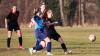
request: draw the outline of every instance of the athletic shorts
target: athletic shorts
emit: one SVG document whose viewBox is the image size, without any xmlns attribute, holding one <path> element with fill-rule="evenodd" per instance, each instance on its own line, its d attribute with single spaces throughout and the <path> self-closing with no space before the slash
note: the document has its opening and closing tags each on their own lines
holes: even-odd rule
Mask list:
<svg viewBox="0 0 100 56">
<path fill-rule="evenodd" d="M 51 30 L 48 30 L 48 34 L 47 32 L 49 38 L 52 39 L 56 40 L 57 42 L 58 40 L 61 36 L 54 30 L 55 31 Z"/>
<path fill-rule="evenodd" d="M 21 29 L 20 28 L 18 24 L 8 24 L 8 29 L 7 27 L 8 31 L 14 31 L 12 30 L 16 31 Z"/>
<path fill-rule="evenodd" d="M 46 33 L 44 29 L 35 29 L 35 36 L 37 41 L 41 41 L 45 39 L 47 37 Z"/>
</svg>

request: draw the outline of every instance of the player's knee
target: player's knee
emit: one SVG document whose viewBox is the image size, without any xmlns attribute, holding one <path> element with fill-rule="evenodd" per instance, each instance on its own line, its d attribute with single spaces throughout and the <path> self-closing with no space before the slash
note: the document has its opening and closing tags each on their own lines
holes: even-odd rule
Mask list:
<svg viewBox="0 0 100 56">
<path fill-rule="evenodd" d="M 61 44 L 64 43 L 63 39 L 61 38 L 58 39 L 58 40 Z"/>
<path fill-rule="evenodd" d="M 19 37 L 22 37 L 22 33 L 19 29 L 17 32 Z"/>
<path fill-rule="evenodd" d="M 12 34 L 12 32 L 10 31 L 8 31 L 8 37 L 10 38 Z"/>
<path fill-rule="evenodd" d="M 41 41 L 41 43 L 40 43 L 44 49 L 46 46 L 46 45 L 45 41 Z"/>
<path fill-rule="evenodd" d="M 51 41 L 48 37 L 44 39 L 46 40 L 44 41 L 48 42 L 52 42 Z"/>
</svg>

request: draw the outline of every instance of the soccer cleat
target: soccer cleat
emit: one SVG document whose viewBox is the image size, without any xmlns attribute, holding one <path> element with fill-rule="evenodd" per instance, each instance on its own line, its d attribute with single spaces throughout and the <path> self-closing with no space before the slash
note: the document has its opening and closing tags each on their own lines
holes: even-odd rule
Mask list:
<svg viewBox="0 0 100 56">
<path fill-rule="evenodd" d="M 72 50 L 68 50 L 64 53 L 67 54 L 71 54 L 72 52 Z"/>
<path fill-rule="evenodd" d="M 30 55 L 31 54 L 33 53 L 33 48 L 29 48 Z"/>
<path fill-rule="evenodd" d="M 37 53 L 42 51 L 36 51 Z"/>
<path fill-rule="evenodd" d="M 7 47 L 7 50 L 10 50 L 10 47 Z"/>
<path fill-rule="evenodd" d="M 29 48 L 30 55 L 31 54 L 32 54 L 36 52 L 37 51 L 32 49 L 34 48 Z"/>
<path fill-rule="evenodd" d="M 36 53 L 37 51 L 33 49 L 32 53 Z"/>
<path fill-rule="evenodd" d="M 23 46 L 19 46 L 19 50 L 20 49 L 24 50 L 25 48 Z"/>
<path fill-rule="evenodd" d="M 53 54 L 51 52 L 47 52 L 47 56 L 52 56 Z"/>
</svg>

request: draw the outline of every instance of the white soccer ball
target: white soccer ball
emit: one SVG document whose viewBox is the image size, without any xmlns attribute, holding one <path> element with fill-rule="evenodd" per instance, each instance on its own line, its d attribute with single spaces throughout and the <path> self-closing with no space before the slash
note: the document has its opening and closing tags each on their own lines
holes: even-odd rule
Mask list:
<svg viewBox="0 0 100 56">
<path fill-rule="evenodd" d="M 89 40 L 92 42 L 96 41 L 96 36 L 94 34 L 90 34 L 92 35 L 89 35 Z"/>
</svg>

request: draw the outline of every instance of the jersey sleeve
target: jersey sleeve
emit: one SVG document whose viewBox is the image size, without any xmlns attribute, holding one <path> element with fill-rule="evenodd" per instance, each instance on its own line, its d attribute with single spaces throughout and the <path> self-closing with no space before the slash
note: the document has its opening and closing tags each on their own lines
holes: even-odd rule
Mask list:
<svg viewBox="0 0 100 56">
<path fill-rule="evenodd" d="M 34 16 L 34 20 L 36 21 L 40 20 L 39 16 Z"/>
</svg>

